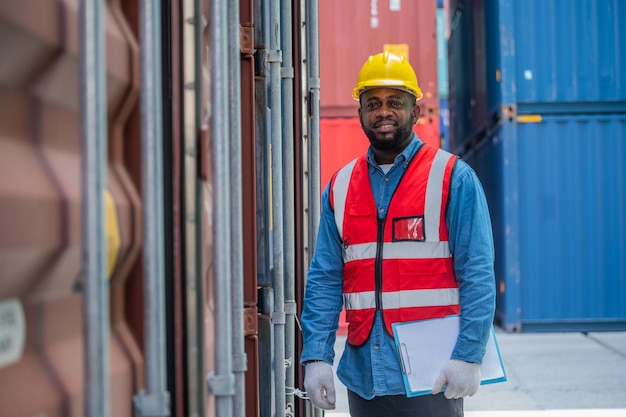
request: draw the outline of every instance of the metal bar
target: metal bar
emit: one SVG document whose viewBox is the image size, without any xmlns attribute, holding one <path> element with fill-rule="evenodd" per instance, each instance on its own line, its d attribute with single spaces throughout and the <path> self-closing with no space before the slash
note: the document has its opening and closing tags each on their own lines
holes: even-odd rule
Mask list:
<svg viewBox="0 0 626 417">
<path fill-rule="evenodd" d="M 302 142 L 300 159 L 301 161 L 301 172 L 298 174 L 302 177 L 301 195 L 301 201 L 302 207 L 300 215 L 302 216 L 302 243 L 303 247 L 302 256 L 302 267 L 303 281 L 302 286 L 306 285 L 306 272 L 309 266 L 312 253 L 309 246 L 311 242 L 309 236 L 311 232 L 310 223 L 310 177 L 309 166 L 310 162 L 309 153 L 309 116 L 308 112 L 304 110 L 300 112 L 300 133 L 299 138 Z M 307 4 L 306 0 L 300 0 L 297 11 L 299 31 L 299 69 L 300 105 L 302 109 L 308 109 L 309 102 L 308 95 L 308 77 L 307 52 L 308 48 L 307 39 L 308 28 L 306 23 L 307 13 Z"/>
<path fill-rule="evenodd" d="M 241 67 L 240 62 L 241 56 L 239 31 L 240 27 L 239 0 L 228 0 L 228 34 L 229 98 L 229 128 L 231 164 L 230 188 L 231 192 L 231 268 L 232 332 L 232 344 L 233 370 L 235 377 L 235 392 L 238 394 L 233 396 L 233 417 L 245 417 L 245 373 L 247 369 L 247 357 L 245 353 L 244 334 L 244 292 L 243 251 L 242 154 L 241 101 Z"/>
<path fill-rule="evenodd" d="M 230 153 L 228 87 L 229 80 L 227 23 L 227 2 L 223 0 L 215 0 L 211 3 L 210 20 L 210 61 L 212 65 L 210 80 L 212 90 L 210 106 L 211 116 L 211 153 L 213 172 L 214 207 L 213 214 L 213 233 L 214 251 L 213 255 L 215 294 L 215 373 L 207 375 L 209 393 L 215 396 L 216 415 L 223 417 L 231 417 L 233 412 L 234 378 L 233 372 L 232 341 L 231 282 L 231 256 L 224 251 L 230 252 L 232 248 L 231 239 L 231 211 L 230 176 L 232 172 L 230 166 Z"/>
<path fill-rule="evenodd" d="M 309 89 L 310 107 L 311 111 L 309 144 L 310 154 L 310 202 L 309 206 L 310 214 L 310 254 L 314 252 L 320 215 L 320 198 L 321 193 L 320 182 L 320 124 L 320 80 L 319 57 L 319 37 L 318 0 L 312 0 L 308 2 L 307 17 L 307 30 L 308 48 L 307 52 L 309 67 Z"/>
<path fill-rule="evenodd" d="M 109 289 L 107 277 L 107 250 L 105 235 L 104 193 L 106 189 L 107 137 L 106 59 L 104 27 L 104 2 L 100 0 L 86 0 L 81 3 L 80 17 L 81 95 L 83 149 L 82 170 L 82 251 L 85 279 L 83 304 L 85 344 L 84 367 L 85 388 L 84 395 L 84 414 L 92 417 L 108 417 L 110 413 L 109 356 Z"/>
<path fill-rule="evenodd" d="M 204 370 L 203 351 L 200 347 L 203 339 L 203 321 L 201 312 L 203 308 L 202 295 L 201 259 L 199 255 L 199 205 L 198 154 L 197 136 L 201 126 L 200 106 L 201 101 L 199 83 L 195 81 L 201 79 L 200 54 L 200 34 L 202 30 L 198 0 L 182 0 L 182 11 L 184 24 L 182 26 L 182 62 L 183 84 L 183 117 L 184 157 L 183 161 L 184 193 L 183 207 L 184 213 L 184 288 L 186 328 L 186 345 L 185 354 L 187 359 L 186 374 L 186 400 L 188 416 L 204 416 L 205 395 L 203 391 L 204 381 Z"/>
<path fill-rule="evenodd" d="M 162 139 L 161 114 L 162 110 L 161 81 L 160 23 L 161 19 L 161 2 L 157 0 L 141 0 L 139 12 L 141 55 L 141 90 L 140 94 L 141 116 L 142 193 L 143 201 L 143 269 L 144 303 L 145 373 L 146 383 L 145 390 L 134 397 L 135 410 L 139 416 L 170 416 L 167 386 L 165 343 L 164 268 L 163 261 L 164 245 L 163 238 Z"/>
<path fill-rule="evenodd" d="M 272 279 L 274 294 L 273 312 L 271 317 L 274 333 L 273 356 L 275 390 L 274 394 L 275 416 L 280 417 L 285 416 L 285 329 L 284 287 L 283 206 L 284 202 L 283 189 L 283 155 L 281 78 L 280 33 L 280 0 L 271 0 L 269 14 L 270 27 L 270 91 L 271 125 L 272 187 L 273 239 L 273 272 Z"/>
<path fill-rule="evenodd" d="M 287 359 L 285 383 L 288 390 L 285 401 L 288 415 L 294 415 L 295 409 L 293 390 L 295 386 L 295 364 L 298 363 L 295 350 L 295 315 L 296 309 L 295 302 L 295 235 L 295 206 L 294 129 L 293 92 L 294 74 L 292 50 L 293 25 L 292 0 L 281 0 L 282 18 L 282 97 L 284 108 L 282 126 L 283 144 L 284 194 L 284 233 L 285 269 L 284 273 L 286 322 L 285 323 L 285 355 Z"/>
</svg>

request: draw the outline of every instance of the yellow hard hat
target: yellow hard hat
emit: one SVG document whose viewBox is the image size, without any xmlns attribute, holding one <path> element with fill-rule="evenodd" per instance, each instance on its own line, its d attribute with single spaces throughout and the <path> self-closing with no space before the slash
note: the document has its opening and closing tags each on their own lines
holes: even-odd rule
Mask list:
<svg viewBox="0 0 626 417">
<path fill-rule="evenodd" d="M 405 58 L 394 55 L 388 52 L 384 52 L 369 57 L 359 72 L 357 83 L 352 93 L 352 97 L 358 101 L 361 93 L 368 89 L 375 87 L 384 87 L 401 89 L 414 95 L 418 101 L 423 97 L 422 92 L 418 85 L 416 74 L 410 64 Z"/>
</svg>

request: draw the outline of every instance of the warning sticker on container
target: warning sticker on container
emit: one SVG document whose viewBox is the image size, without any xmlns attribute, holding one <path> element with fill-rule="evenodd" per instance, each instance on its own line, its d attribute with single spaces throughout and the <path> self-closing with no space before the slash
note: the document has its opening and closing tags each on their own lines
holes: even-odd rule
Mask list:
<svg viewBox="0 0 626 417">
<path fill-rule="evenodd" d="M 383 51 L 385 51 L 400 57 L 404 57 L 408 62 L 409 58 L 409 45 L 407 44 L 384 44 L 383 47 Z"/>
<path fill-rule="evenodd" d="M 15 362 L 19 360 L 22 355 L 25 341 L 25 319 L 22 305 L 18 299 L 10 299 L 5 301 L 0 301 L 0 368 Z"/>
</svg>

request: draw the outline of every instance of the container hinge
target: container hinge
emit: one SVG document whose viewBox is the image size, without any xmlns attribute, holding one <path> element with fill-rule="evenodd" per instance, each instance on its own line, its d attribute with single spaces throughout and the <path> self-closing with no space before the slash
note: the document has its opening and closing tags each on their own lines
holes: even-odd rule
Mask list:
<svg viewBox="0 0 626 417">
<path fill-rule="evenodd" d="M 239 29 L 240 37 L 240 53 L 247 55 L 254 55 L 254 36 L 253 27 L 248 25 L 240 25 L 240 31 Z"/>
<path fill-rule="evenodd" d="M 282 61 L 282 50 L 266 50 L 267 58 L 267 62 L 272 63 L 276 62 L 281 63 Z"/>
<path fill-rule="evenodd" d="M 234 374 L 217 375 L 212 372 L 209 372 L 206 378 L 209 395 L 218 397 L 233 396 L 235 393 L 235 379 Z"/>
<path fill-rule="evenodd" d="M 133 397 L 134 413 L 134 417 L 170 417 L 170 396 L 168 391 L 164 391 L 159 393 L 147 394 L 142 390 Z"/>
<path fill-rule="evenodd" d="M 259 312 L 256 306 L 254 307 L 248 307 L 244 308 L 244 336 L 251 336 L 258 335 L 258 318 Z"/>
<path fill-rule="evenodd" d="M 243 372 L 247 371 L 247 355 L 245 354 L 236 354 L 238 355 L 233 355 L 233 372 Z"/>
<path fill-rule="evenodd" d="M 516 121 L 517 115 L 517 106 L 513 104 L 509 104 L 507 105 L 503 105 L 501 110 L 502 114 L 502 118 L 507 121 L 512 123 Z"/>
<path fill-rule="evenodd" d="M 320 78 L 309 78 L 308 81 L 308 85 L 309 89 L 314 89 L 319 90 L 320 88 Z"/>
<path fill-rule="evenodd" d="M 286 323 L 285 314 L 284 312 L 280 311 L 273 311 L 271 315 L 271 322 L 274 324 L 284 324 Z"/>
<path fill-rule="evenodd" d="M 292 79 L 295 77 L 294 72 L 294 68 L 292 67 L 281 67 L 281 77 L 285 79 Z"/>
<path fill-rule="evenodd" d="M 295 315 L 297 312 L 297 303 L 294 301 L 286 301 L 284 305 L 285 309 L 285 314 L 288 315 Z"/>
</svg>

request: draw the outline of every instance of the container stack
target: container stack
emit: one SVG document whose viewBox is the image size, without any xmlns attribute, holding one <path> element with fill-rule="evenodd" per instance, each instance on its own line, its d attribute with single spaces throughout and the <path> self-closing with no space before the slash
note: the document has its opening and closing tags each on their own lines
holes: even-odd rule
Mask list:
<svg viewBox="0 0 626 417">
<path fill-rule="evenodd" d="M 323 188 L 334 172 L 346 163 L 365 152 L 369 143 L 362 131 L 357 111 L 358 103 L 352 99 L 351 95 L 361 68 L 369 56 L 385 51 L 404 56 L 408 59 L 416 73 L 419 85 L 425 97 L 420 101 L 421 115 L 415 130 L 421 140 L 440 147 L 439 124 L 439 105 L 437 75 L 436 0 L 405 1 L 399 0 L 378 1 L 344 0 L 339 2 L 331 0 L 319 0 L 320 92 L 321 183 Z"/>
<path fill-rule="evenodd" d="M 595 331 L 626 329 L 626 138 L 626 28 L 618 23 L 626 18 L 626 3 L 610 0 L 540 1 L 487 0 L 477 1 L 451 0 L 448 44 L 450 83 L 450 149 L 474 166 L 484 186 L 491 211 L 496 246 L 497 320 L 507 331 Z"/>
</svg>

